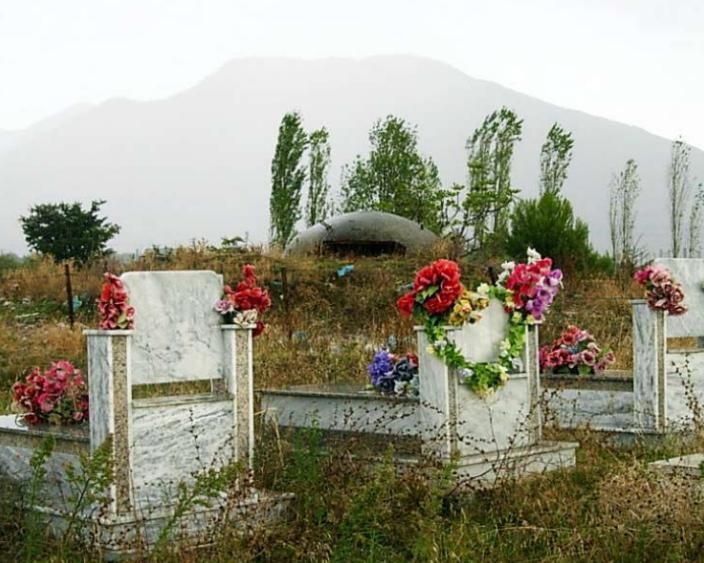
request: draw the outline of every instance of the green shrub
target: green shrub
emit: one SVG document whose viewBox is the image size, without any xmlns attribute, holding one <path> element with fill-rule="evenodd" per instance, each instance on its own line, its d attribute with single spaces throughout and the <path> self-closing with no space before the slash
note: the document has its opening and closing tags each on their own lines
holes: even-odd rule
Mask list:
<svg viewBox="0 0 704 563">
<path fill-rule="evenodd" d="M 506 239 L 506 251 L 515 260 L 524 260 L 527 247 L 532 247 L 545 256 L 551 257 L 556 266 L 567 272 L 582 272 L 607 267 L 602 258 L 593 249 L 589 241 L 589 232 L 587 224 L 579 218 L 575 218 L 570 201 L 552 193 L 547 192 L 539 198 L 521 201 L 515 206 L 511 220 L 511 230 Z"/>
</svg>

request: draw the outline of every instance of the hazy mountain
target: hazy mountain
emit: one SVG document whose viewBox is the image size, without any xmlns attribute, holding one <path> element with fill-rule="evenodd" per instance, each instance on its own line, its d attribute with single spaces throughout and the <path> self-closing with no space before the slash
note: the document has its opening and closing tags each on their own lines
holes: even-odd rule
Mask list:
<svg viewBox="0 0 704 563">
<path fill-rule="evenodd" d="M 410 56 L 385 56 L 360 60 L 330 59 L 307 61 L 276 58 L 253 58 L 232 61 L 193 87 L 167 99 L 145 102 L 115 99 L 96 106 L 85 106 L 29 129 L 33 134 L 0 136 L 0 250 L 24 251 L 18 219 L 34 203 L 65 200 L 108 199 L 105 212 L 123 228 L 113 246 L 128 251 L 156 244 L 176 244 L 203 237 L 217 243 L 221 237 L 248 234 L 252 240 L 266 240 L 271 159 L 281 116 L 288 110 L 299 109 L 309 130 L 325 124 L 331 132 L 333 159 L 330 180 L 337 188 L 342 164 L 368 149 L 367 133 L 373 121 L 388 114 L 399 115 L 418 125 L 421 149 L 437 161 L 444 183 L 465 181 L 465 140 L 486 114 L 505 104 L 525 119 L 523 138 L 516 150 L 513 171 L 514 183 L 528 196 L 536 194 L 540 149 L 549 126 L 556 120 L 575 134 L 575 153 L 565 191 L 580 215 L 589 222 L 594 243 L 602 249 L 608 246 L 608 185 L 611 177 L 632 156 L 639 164 L 643 190 L 638 203 L 638 230 L 651 250 L 667 249 L 666 179 L 670 142 L 637 128 L 552 105 L 489 82 L 474 79 L 441 62 Z M 704 178 L 704 152 L 693 150 L 692 169 Z"/>
</svg>

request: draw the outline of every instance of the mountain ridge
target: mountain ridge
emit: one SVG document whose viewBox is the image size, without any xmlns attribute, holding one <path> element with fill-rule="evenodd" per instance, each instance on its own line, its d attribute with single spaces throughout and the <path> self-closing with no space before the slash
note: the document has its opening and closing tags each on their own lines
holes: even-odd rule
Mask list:
<svg viewBox="0 0 704 563">
<path fill-rule="evenodd" d="M 269 173 L 279 121 L 284 112 L 294 109 L 301 111 L 307 130 L 326 125 L 330 131 L 333 157 L 330 173 L 331 184 L 337 188 L 342 165 L 368 150 L 368 131 L 374 120 L 393 113 L 418 126 L 420 149 L 437 162 L 444 184 L 466 181 L 464 142 L 487 113 L 506 104 L 524 118 L 523 140 L 516 146 L 513 181 L 529 197 L 537 192 L 540 147 L 550 125 L 556 120 L 575 135 L 574 160 L 564 189 L 579 215 L 587 219 L 596 247 L 608 248 L 608 185 L 611 175 L 619 171 L 631 156 L 639 163 L 643 180 L 638 226 L 645 244 L 654 252 L 667 247 L 668 224 L 660 211 L 666 203 L 665 179 L 671 141 L 635 126 L 588 114 L 576 109 L 562 108 L 489 81 L 469 77 L 451 65 L 424 58 L 399 55 L 382 55 L 361 59 L 329 58 L 308 60 L 288 58 L 252 57 L 229 61 L 188 88 L 161 99 L 144 101 L 113 98 L 85 109 L 29 137 L 0 154 L 0 188 L 7 193 L 7 205 L 0 210 L 0 250 L 25 251 L 17 218 L 33 204 L 45 201 L 107 199 L 106 215 L 124 228 L 113 245 L 119 250 L 143 249 L 154 244 L 176 244 L 203 237 L 216 242 L 220 237 L 249 234 L 253 240 L 265 240 L 268 224 Z M 704 171 L 704 153 L 692 147 L 692 171 Z"/>
</svg>

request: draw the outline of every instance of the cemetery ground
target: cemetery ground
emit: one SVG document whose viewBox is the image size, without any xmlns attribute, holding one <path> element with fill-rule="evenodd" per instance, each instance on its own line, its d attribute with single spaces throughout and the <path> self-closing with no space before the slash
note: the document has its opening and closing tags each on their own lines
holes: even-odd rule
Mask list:
<svg viewBox="0 0 704 563">
<path fill-rule="evenodd" d="M 244 537 L 235 529 L 220 529 L 210 545 L 197 550 L 179 550 L 167 541 L 151 557 L 159 561 L 326 561 L 480 561 L 489 560 L 610 561 L 699 560 L 704 546 L 704 504 L 688 480 L 664 479 L 648 471 L 648 462 L 704 449 L 704 428 L 697 427 L 686 437 L 668 436 L 657 443 L 639 443 L 617 448 L 596 433 L 585 431 L 548 431 L 548 438 L 580 441 L 576 468 L 515 481 L 507 479 L 494 489 L 469 492 L 458 489 L 445 470 L 428 466 L 397 472 L 387 451 L 387 461 L 370 467 L 353 460 L 348 443 L 326 448 L 315 429 L 294 434 L 259 424 L 254 479 L 260 488 L 295 493 L 288 519 Z M 394 334 L 402 349 L 414 345 L 411 323 L 398 318 L 394 305 L 399 289 L 428 258 L 310 259 L 290 259 L 193 246 L 168 253 L 150 253 L 131 264 L 103 263 L 75 273 L 74 288 L 82 303 L 77 317 L 84 326 L 94 326 L 93 302 L 99 291 L 102 271 L 202 269 L 223 273 L 227 282 L 237 280 L 242 263 L 255 263 L 261 283 L 270 289 L 275 305 L 267 315 L 268 331 L 255 342 L 255 383 L 258 388 L 339 381 L 366 382 L 366 367 L 375 349 Z M 64 319 L 62 270 L 49 262 L 32 260 L 15 270 L 0 272 L 0 413 L 9 412 L 9 386 L 28 369 L 64 357 L 85 369 L 85 341 L 79 326 L 71 330 Z M 541 342 L 550 342 L 568 323 L 580 324 L 616 353 L 618 369 L 629 369 L 633 358 L 629 298 L 640 297 L 639 288 L 604 277 L 569 277 L 541 333 Z M 24 508 L 32 485 L 22 489 L 0 481 L 0 560 L 78 561 L 96 558 L 75 534 L 50 538 L 40 520 Z M 462 265 L 468 282 L 481 281 L 487 263 Z M 337 273 L 344 264 L 355 264 L 342 275 Z M 151 395 L 165 390 L 145 389 Z"/>
</svg>

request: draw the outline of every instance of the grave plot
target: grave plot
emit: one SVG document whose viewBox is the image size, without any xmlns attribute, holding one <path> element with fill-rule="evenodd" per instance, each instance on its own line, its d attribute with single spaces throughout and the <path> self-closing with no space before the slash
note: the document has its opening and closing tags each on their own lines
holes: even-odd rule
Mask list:
<svg viewBox="0 0 704 563">
<path fill-rule="evenodd" d="M 457 478 L 490 485 L 499 478 L 574 466 L 576 443 L 548 442 L 542 439 L 537 348 L 538 325 L 527 327 L 519 368 L 509 375 L 507 383 L 483 399 L 460 381 L 458 374 L 428 350 L 430 343 L 423 327 L 417 327 L 417 346 L 419 362 L 419 397 L 396 397 L 365 390 L 362 385 L 297 386 L 284 389 L 261 391 L 262 408 L 266 416 L 282 427 L 317 428 L 330 440 L 353 437 L 368 445 L 368 449 L 380 456 L 391 443 L 399 464 L 416 464 L 423 458 L 455 463 Z M 508 329 L 508 318 L 500 302 L 495 300 L 483 311 L 481 322 L 447 330 L 448 336 L 472 362 L 494 361 Z"/>
<path fill-rule="evenodd" d="M 691 427 L 695 419 L 701 420 L 701 406 L 704 400 L 704 349 L 702 336 L 704 331 L 704 259 L 657 259 L 656 265 L 665 266 L 682 286 L 688 311 L 684 315 L 672 316 L 661 310 L 653 310 L 645 300 L 632 300 L 633 344 L 633 372 L 614 372 L 593 376 L 542 376 L 543 398 L 552 421 L 562 428 L 588 427 L 592 429 L 634 435 L 661 434 L 670 431 L 681 431 Z"/>
<path fill-rule="evenodd" d="M 78 426 L 19 426 L 14 416 L 0 417 L 0 471 L 19 481 L 31 478 L 30 460 L 38 445 L 50 435 L 56 442 L 47 464 L 46 486 L 36 506 L 60 531 L 72 509 L 72 483 L 66 472 L 66 463 L 79 468 L 79 456 L 107 447 L 112 455 L 111 474 L 106 503 L 83 506 L 79 517 L 86 536 L 103 548 L 106 557 L 146 549 L 166 537 L 199 543 L 227 522 L 245 531 L 280 514 L 288 497 L 254 490 L 245 478 L 227 480 L 232 486 L 207 495 L 193 493 L 195 487 L 234 467 L 245 477 L 254 452 L 252 326 L 225 325 L 213 306 L 223 293 L 223 278 L 213 272 L 130 272 L 121 277 L 136 312 L 134 330 L 86 330 L 88 351 L 89 423 Z M 210 390 L 196 395 L 170 395 L 148 398 L 133 398 L 134 390 L 196 381 Z"/>
</svg>

